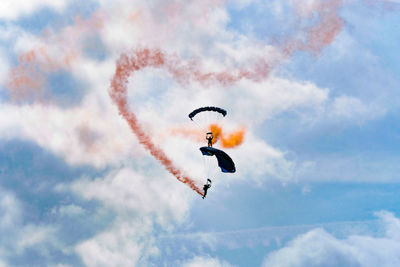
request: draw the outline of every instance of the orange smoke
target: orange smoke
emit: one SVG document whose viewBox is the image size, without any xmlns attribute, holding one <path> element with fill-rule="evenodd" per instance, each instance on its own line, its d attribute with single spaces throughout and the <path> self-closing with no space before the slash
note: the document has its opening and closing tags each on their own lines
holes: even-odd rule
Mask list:
<svg viewBox="0 0 400 267">
<path fill-rule="evenodd" d="M 221 146 L 225 148 L 232 148 L 242 144 L 244 138 L 245 130 L 246 129 L 242 128 L 236 131 L 230 133 L 226 136 L 223 132 L 221 127 L 215 124 L 211 124 L 213 125 L 210 125 L 210 130 L 213 134 L 213 144 L 219 140 L 221 141 Z"/>
<path fill-rule="evenodd" d="M 222 147 L 227 148 L 232 148 L 242 144 L 244 137 L 245 132 L 244 128 L 229 134 L 228 136 L 221 139 L 222 143 Z"/>
<path fill-rule="evenodd" d="M 231 133 L 225 134 L 220 126 L 216 124 L 211 124 L 207 129 L 212 132 L 213 136 L 212 144 L 214 144 L 219 141 L 223 148 L 233 148 L 242 144 L 244 139 L 245 129 L 241 128 Z M 197 142 L 206 142 L 205 134 L 205 130 L 189 128 L 185 127 L 176 128 L 170 129 L 168 134 L 173 135 L 180 135 L 186 138 L 193 140 Z"/>
<path fill-rule="evenodd" d="M 216 143 L 219 139 L 221 137 L 222 129 L 222 128 L 215 124 L 211 124 L 209 128 L 209 129 L 212 133 L 213 135 L 212 144 Z"/>
</svg>

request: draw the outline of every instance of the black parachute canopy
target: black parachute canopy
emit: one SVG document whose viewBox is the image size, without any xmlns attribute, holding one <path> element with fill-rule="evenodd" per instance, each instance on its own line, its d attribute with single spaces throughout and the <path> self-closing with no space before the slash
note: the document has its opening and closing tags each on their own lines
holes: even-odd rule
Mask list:
<svg viewBox="0 0 400 267">
<path fill-rule="evenodd" d="M 212 111 L 220 113 L 225 117 L 227 113 L 227 111 L 223 109 L 218 107 L 208 106 L 206 107 L 201 107 L 193 111 L 188 115 L 191 120 L 193 120 L 193 117 L 197 115 L 198 113 L 206 111 Z"/>
<path fill-rule="evenodd" d="M 227 173 L 233 173 L 236 171 L 234 162 L 233 161 L 224 151 L 211 147 L 201 147 L 200 149 L 203 155 L 208 156 L 216 156 L 218 162 L 218 166 L 220 167 L 222 172 Z"/>
</svg>

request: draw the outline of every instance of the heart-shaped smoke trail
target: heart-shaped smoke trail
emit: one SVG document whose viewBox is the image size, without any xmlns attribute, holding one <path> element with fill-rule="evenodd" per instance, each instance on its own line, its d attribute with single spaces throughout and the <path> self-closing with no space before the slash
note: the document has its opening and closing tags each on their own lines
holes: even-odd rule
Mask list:
<svg viewBox="0 0 400 267">
<path fill-rule="evenodd" d="M 140 49 L 132 52 L 130 55 L 122 54 L 117 62 L 116 72 L 111 82 L 111 86 L 110 95 L 113 101 L 117 105 L 120 114 L 128 123 L 133 132 L 137 137 L 140 143 L 172 174 L 180 181 L 186 184 L 200 195 L 203 195 L 203 190 L 197 186 L 193 179 L 184 174 L 172 161 L 161 148 L 154 144 L 151 137 L 142 128 L 134 112 L 130 111 L 129 105 L 127 101 L 127 91 L 128 79 L 133 72 L 147 67 L 164 68 L 171 73 L 175 80 L 181 83 L 185 83 L 191 81 L 196 81 L 205 86 L 211 83 L 215 82 L 225 86 L 238 81 L 243 78 L 254 79 L 259 79 L 266 76 L 268 70 L 261 71 L 258 69 L 254 71 L 236 71 L 232 74 L 227 72 L 212 72 L 204 73 L 199 70 L 195 62 L 185 64 L 176 57 L 168 56 L 160 50 L 156 49 Z"/>
</svg>

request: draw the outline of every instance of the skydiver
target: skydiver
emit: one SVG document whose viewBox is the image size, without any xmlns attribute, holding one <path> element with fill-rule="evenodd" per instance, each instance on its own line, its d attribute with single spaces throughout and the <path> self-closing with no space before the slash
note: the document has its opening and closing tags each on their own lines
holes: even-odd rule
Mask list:
<svg viewBox="0 0 400 267">
<path fill-rule="evenodd" d="M 208 189 L 211 187 L 211 180 L 209 179 L 207 179 L 207 183 L 203 186 L 203 189 L 204 193 L 202 198 L 204 199 L 206 197 Z"/>
<path fill-rule="evenodd" d="M 212 144 L 213 136 L 212 132 L 207 132 L 206 137 L 207 142 L 208 140 L 208 147 L 212 147 Z"/>
</svg>

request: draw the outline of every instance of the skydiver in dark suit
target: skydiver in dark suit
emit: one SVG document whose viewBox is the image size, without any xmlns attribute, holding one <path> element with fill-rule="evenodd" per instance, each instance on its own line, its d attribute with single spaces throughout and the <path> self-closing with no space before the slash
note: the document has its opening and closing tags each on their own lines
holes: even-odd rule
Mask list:
<svg viewBox="0 0 400 267">
<path fill-rule="evenodd" d="M 213 136 L 212 132 L 208 132 L 206 136 L 206 140 L 208 141 L 208 147 L 212 147 L 212 144 Z"/>
<path fill-rule="evenodd" d="M 207 179 L 207 183 L 203 186 L 203 189 L 204 193 L 202 198 L 204 199 L 206 197 L 208 189 L 211 187 L 211 180 L 209 179 Z"/>
</svg>

